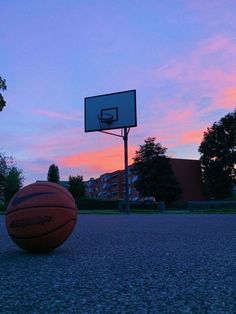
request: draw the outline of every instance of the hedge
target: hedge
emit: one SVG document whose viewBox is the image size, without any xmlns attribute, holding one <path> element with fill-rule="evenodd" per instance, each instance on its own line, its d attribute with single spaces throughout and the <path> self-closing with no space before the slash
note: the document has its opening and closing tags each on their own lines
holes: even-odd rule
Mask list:
<svg viewBox="0 0 236 314">
<path fill-rule="evenodd" d="M 5 211 L 7 206 L 3 203 L 1 201 L 0 203 L 0 212 Z"/>
<path fill-rule="evenodd" d="M 103 209 L 101 210 L 111 209 L 124 210 L 125 208 L 125 204 L 123 200 L 108 200 L 92 198 L 75 198 L 78 208 L 79 209 L 92 210 Z M 157 203 L 151 203 L 147 204 L 143 202 L 134 202 L 130 201 L 129 203 L 130 209 L 147 209 L 151 210 L 155 209 L 156 210 L 158 208 Z"/>
<path fill-rule="evenodd" d="M 85 198 L 75 198 L 75 199 L 78 209 L 94 210 L 101 209 L 118 209 L 120 201 L 118 200 L 105 200 L 101 199 Z"/>
</svg>

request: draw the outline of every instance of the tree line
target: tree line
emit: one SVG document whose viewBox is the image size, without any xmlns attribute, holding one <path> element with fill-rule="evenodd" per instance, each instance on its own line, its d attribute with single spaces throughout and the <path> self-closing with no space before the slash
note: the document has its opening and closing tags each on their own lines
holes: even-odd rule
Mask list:
<svg viewBox="0 0 236 314">
<path fill-rule="evenodd" d="M 75 198 L 84 197 L 85 195 L 85 184 L 83 180 L 83 176 L 77 174 L 76 176 L 69 176 L 69 178 L 68 185 L 69 185 L 68 189 Z M 53 164 L 52 163 L 49 167 L 47 177 L 47 179 L 49 182 L 60 183 L 60 178 L 59 169 L 57 165 Z"/>
<path fill-rule="evenodd" d="M 0 152 L 0 200 L 7 204 L 18 190 L 23 187 L 23 183 L 25 179 L 23 175 L 23 171 L 17 167 L 16 162 L 13 157 L 6 156 L 5 154 Z M 77 175 L 75 176 L 69 176 L 68 189 L 75 198 L 80 197 L 85 197 L 85 184 L 83 180 L 83 176 Z M 60 184 L 59 167 L 52 163 L 49 167 L 47 177 L 47 181 L 56 183 Z"/>
</svg>

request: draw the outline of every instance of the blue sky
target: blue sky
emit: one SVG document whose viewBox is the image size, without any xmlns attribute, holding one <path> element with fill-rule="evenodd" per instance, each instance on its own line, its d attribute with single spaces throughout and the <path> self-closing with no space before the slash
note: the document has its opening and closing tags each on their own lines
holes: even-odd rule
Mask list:
<svg viewBox="0 0 236 314">
<path fill-rule="evenodd" d="M 131 129 L 129 140 L 129 157 L 131 162 L 135 152 L 148 136 L 155 136 L 162 145 L 168 148 L 167 154 L 172 157 L 183 158 L 199 158 L 198 147 L 206 128 L 236 107 L 236 4 L 234 0 L 194 1 L 181 0 L 151 1 L 54 1 L 8 1 L 0 0 L 1 17 L 0 42 L 0 75 L 7 80 L 8 90 L 3 93 L 8 105 L 0 114 L 0 150 L 16 159 L 18 167 L 22 168 L 26 179 L 25 184 L 46 178 L 48 169 L 51 163 L 55 163 L 59 166 L 61 179 L 67 179 L 69 175 L 81 174 L 86 179 L 97 176 L 105 172 L 123 168 L 123 144 L 121 139 L 99 133 L 84 133 L 84 97 L 133 89 L 137 89 L 138 128 Z"/>
</svg>

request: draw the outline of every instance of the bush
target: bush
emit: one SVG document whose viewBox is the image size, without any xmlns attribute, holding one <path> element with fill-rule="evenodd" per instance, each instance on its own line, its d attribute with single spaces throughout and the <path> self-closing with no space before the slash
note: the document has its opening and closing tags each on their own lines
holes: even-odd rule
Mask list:
<svg viewBox="0 0 236 314">
<path fill-rule="evenodd" d="M 236 195 L 233 195 L 232 197 L 225 199 L 227 200 L 236 201 Z"/>
<path fill-rule="evenodd" d="M 130 201 L 129 204 L 129 206 L 131 210 L 134 209 L 142 209 L 153 210 L 157 210 L 158 208 L 157 203 L 155 202 L 146 202 L 136 201 L 134 202 Z"/>
<path fill-rule="evenodd" d="M 0 212 L 2 212 L 6 210 L 7 205 L 4 203 L 0 201 Z"/>
<path fill-rule="evenodd" d="M 169 204 L 167 204 L 167 208 L 170 209 L 179 210 L 186 209 L 188 206 L 188 202 L 186 201 L 176 201 L 174 202 L 173 202 Z"/>
<path fill-rule="evenodd" d="M 108 200 L 89 198 L 75 198 L 76 203 L 79 210 L 81 209 L 88 210 L 94 210 L 101 209 L 105 210 L 114 209 L 118 209 L 120 200 Z"/>
<path fill-rule="evenodd" d="M 75 198 L 75 200 L 79 211 L 80 209 L 85 210 L 103 210 L 116 209 L 122 211 L 126 210 L 125 209 L 125 204 L 123 200 L 108 200 L 93 198 L 77 198 L 79 197 Z M 157 210 L 158 212 L 158 204 L 155 202 L 131 201 L 129 202 L 130 210 Z"/>
</svg>

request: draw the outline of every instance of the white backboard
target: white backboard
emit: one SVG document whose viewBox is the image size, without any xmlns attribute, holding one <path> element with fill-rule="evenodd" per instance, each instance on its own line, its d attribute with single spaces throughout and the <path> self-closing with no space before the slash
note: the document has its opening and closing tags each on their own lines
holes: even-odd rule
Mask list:
<svg viewBox="0 0 236 314">
<path fill-rule="evenodd" d="M 136 101 L 136 90 L 129 90 L 120 92 L 101 95 L 90 97 L 86 97 L 84 100 L 85 129 L 85 132 L 108 130 L 117 129 L 127 127 L 137 127 Z"/>
</svg>

